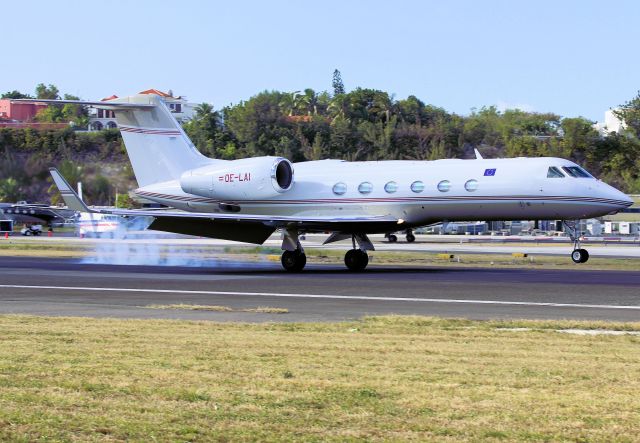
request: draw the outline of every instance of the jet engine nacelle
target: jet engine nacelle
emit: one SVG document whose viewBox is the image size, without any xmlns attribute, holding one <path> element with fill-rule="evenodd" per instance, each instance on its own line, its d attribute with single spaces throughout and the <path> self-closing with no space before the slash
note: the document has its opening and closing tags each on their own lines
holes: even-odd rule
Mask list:
<svg viewBox="0 0 640 443">
<path fill-rule="evenodd" d="M 195 195 L 223 200 L 237 200 L 271 198 L 292 188 L 294 171 L 290 162 L 284 158 L 276 157 L 257 157 L 217 163 L 203 167 L 187 171 L 180 177 L 180 185 L 183 191 Z"/>
</svg>

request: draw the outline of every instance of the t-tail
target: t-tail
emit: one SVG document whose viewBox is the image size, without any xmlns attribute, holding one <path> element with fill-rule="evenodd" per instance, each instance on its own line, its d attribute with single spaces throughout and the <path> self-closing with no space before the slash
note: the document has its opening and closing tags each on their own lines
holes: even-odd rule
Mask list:
<svg viewBox="0 0 640 443">
<path fill-rule="evenodd" d="M 100 102 L 64 100 L 15 100 L 20 101 L 43 102 L 59 104 L 70 103 L 90 106 L 113 111 L 119 128 L 139 186 L 142 187 L 157 183 L 180 179 L 181 174 L 185 171 L 208 165 L 216 161 L 201 154 L 191 141 L 173 116 L 161 97 L 151 94 L 141 94 Z"/>
</svg>

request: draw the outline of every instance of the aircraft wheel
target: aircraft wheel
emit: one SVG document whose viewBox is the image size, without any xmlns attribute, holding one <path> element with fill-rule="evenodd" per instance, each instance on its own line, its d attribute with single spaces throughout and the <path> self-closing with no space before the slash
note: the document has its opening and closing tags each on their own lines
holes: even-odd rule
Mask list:
<svg viewBox="0 0 640 443">
<path fill-rule="evenodd" d="M 358 249 L 353 249 L 348 251 L 345 255 L 345 264 L 349 270 L 355 272 L 359 272 L 364 270 L 368 264 L 369 259 L 368 255 L 365 251 Z"/>
<path fill-rule="evenodd" d="M 32 235 L 31 231 L 27 230 L 28 231 L 25 231 L 24 235 L 26 236 L 30 236 Z"/>
<path fill-rule="evenodd" d="M 306 263 L 306 255 L 300 251 L 296 250 L 297 251 L 284 251 L 281 257 L 281 263 L 283 267 L 286 271 L 293 272 L 300 272 L 305 267 Z"/>
<path fill-rule="evenodd" d="M 415 241 L 416 237 L 412 233 L 408 233 L 406 236 L 406 238 L 407 242 L 411 243 Z"/>
<path fill-rule="evenodd" d="M 398 239 L 396 235 L 392 234 L 391 234 L 389 235 L 388 236 L 388 240 L 390 243 L 394 243 L 397 242 Z"/>
<path fill-rule="evenodd" d="M 571 256 L 572 260 L 576 263 L 583 263 L 587 262 L 589 258 L 589 254 L 587 250 L 583 249 L 577 249 L 572 252 Z"/>
</svg>

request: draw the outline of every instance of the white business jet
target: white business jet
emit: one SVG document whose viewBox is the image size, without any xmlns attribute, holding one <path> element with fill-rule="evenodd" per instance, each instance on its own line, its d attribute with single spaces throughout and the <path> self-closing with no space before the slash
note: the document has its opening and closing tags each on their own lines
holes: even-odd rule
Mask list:
<svg viewBox="0 0 640 443">
<path fill-rule="evenodd" d="M 474 160 L 400 161 L 349 162 L 338 160 L 311 161 L 293 164 L 284 158 L 267 156 L 229 161 L 207 158 L 198 152 L 160 97 L 153 95 L 137 95 L 103 102 L 52 101 L 56 103 L 77 103 L 114 111 L 139 187 L 135 192 L 139 197 L 181 210 L 168 211 L 105 209 L 94 210 L 87 207 L 54 168 L 51 173 L 68 206 L 75 210 L 129 217 L 146 215 L 154 218 L 148 229 L 261 244 L 277 229 L 283 234 L 281 263 L 286 271 L 302 271 L 307 261 L 299 236 L 304 233 L 330 232 L 325 244 L 350 238 L 354 247 L 345 254 L 345 265 L 352 271 L 363 271 L 369 262 L 367 251 L 375 249 L 367 234 L 387 233 L 444 221 L 483 220 L 564 220 L 571 229 L 574 248 L 571 257 L 577 263 L 587 262 L 588 252 L 580 247 L 576 220 L 601 216 L 616 212 L 633 204 L 625 194 L 595 178 L 575 163 L 559 158 L 484 159 L 478 154 Z"/>
</svg>

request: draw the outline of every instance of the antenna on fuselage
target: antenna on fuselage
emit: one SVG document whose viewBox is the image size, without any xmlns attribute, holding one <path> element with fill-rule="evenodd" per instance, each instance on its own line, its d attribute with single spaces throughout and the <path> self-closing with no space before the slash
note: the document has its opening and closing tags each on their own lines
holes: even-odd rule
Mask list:
<svg viewBox="0 0 640 443">
<path fill-rule="evenodd" d="M 483 159 L 482 155 L 480 153 L 477 148 L 474 148 L 475 156 L 476 154 L 476 159 Z"/>
</svg>

